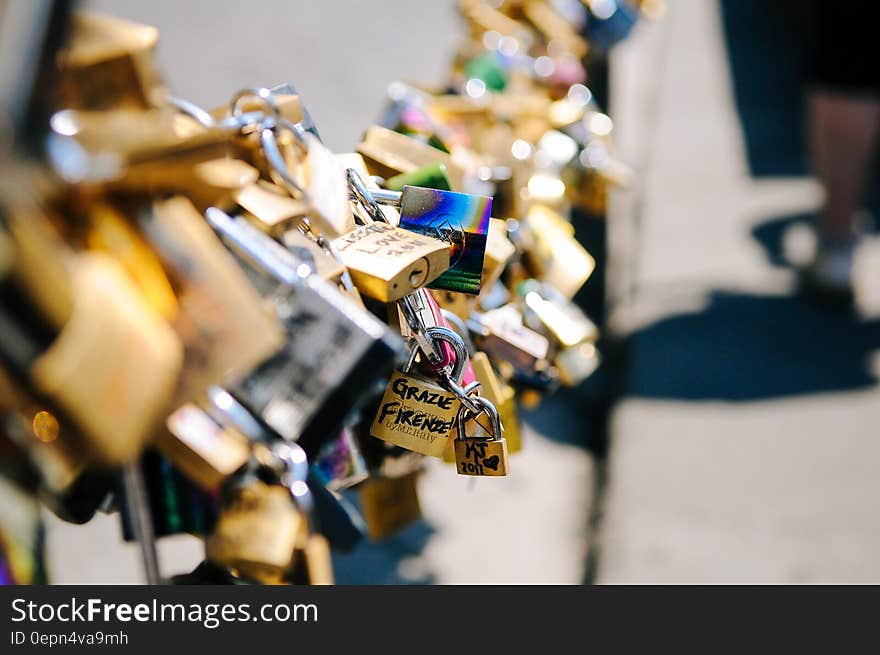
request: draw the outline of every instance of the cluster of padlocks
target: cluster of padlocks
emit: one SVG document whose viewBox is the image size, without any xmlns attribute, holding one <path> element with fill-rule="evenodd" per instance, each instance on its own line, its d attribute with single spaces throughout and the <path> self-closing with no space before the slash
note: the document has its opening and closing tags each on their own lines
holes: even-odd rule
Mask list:
<svg viewBox="0 0 880 655">
<path fill-rule="evenodd" d="M 604 46 L 627 33 L 637 13 L 621 2 L 463 1 L 459 5 L 469 32 L 457 51 L 448 84 L 439 89 L 392 83 L 386 108 L 352 153 L 331 153 L 293 85 L 238 90 L 226 106 L 205 110 L 164 87 L 152 57 L 158 33 L 150 27 L 101 16 L 72 14 L 48 83 L 51 111 L 31 161 L 8 158 L 3 165 L 0 225 L 0 400 L 3 481 L 0 531 L 4 581 L 41 581 L 40 536 L 23 517 L 36 499 L 65 520 L 84 524 L 99 511 L 120 513 L 126 538 L 149 542 L 166 534 L 187 533 L 205 538 L 205 562 L 178 582 L 332 583 L 331 549 L 350 550 L 365 534 L 380 540 L 419 517 L 416 479 L 429 457 L 451 463 L 461 476 L 503 476 L 516 467 L 515 453 L 522 448 L 516 400 L 533 406 L 559 385 L 576 385 L 591 375 L 598 363 L 596 326 L 571 300 L 595 268 L 593 259 L 575 238 L 567 213 L 576 204 L 601 214 L 608 184 L 624 183 L 629 171 L 612 156 L 611 121 L 592 101 L 582 62 L 594 38 Z"/>
</svg>

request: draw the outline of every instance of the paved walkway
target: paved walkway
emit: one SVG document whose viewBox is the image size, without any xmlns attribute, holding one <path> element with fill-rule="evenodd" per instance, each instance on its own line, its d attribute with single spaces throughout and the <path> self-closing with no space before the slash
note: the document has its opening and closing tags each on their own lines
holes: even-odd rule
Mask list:
<svg viewBox="0 0 880 655">
<path fill-rule="evenodd" d="M 880 250 L 875 239 L 863 249 L 858 260 L 862 313 L 858 320 L 821 313 L 793 295 L 793 275 L 780 257 L 782 248 L 796 249 L 801 233 L 784 230 L 817 204 L 818 192 L 810 182 L 797 179 L 750 177 L 734 104 L 716 2 L 676 0 L 666 21 L 618 53 L 619 97 L 618 123 L 631 155 L 646 165 L 639 216 L 640 231 L 621 229 L 630 252 L 629 288 L 615 318 L 630 336 L 627 394 L 614 413 L 609 495 L 605 515 L 599 578 L 601 582 L 810 582 L 880 580 L 880 512 L 878 508 L 880 453 L 880 391 L 876 383 L 880 329 L 876 296 Z"/>
</svg>

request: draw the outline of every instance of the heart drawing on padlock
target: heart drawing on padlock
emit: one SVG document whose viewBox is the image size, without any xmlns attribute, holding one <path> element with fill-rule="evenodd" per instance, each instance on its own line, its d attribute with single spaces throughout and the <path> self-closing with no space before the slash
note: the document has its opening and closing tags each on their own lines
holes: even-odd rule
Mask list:
<svg viewBox="0 0 880 655">
<path fill-rule="evenodd" d="M 486 467 L 494 471 L 497 470 L 500 460 L 498 455 L 494 455 L 491 457 L 483 460 L 482 464 Z"/>
</svg>

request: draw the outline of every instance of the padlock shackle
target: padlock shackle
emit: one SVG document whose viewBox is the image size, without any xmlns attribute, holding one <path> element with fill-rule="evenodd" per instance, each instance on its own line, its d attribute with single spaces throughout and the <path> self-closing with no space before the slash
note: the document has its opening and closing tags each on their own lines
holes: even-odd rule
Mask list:
<svg viewBox="0 0 880 655">
<path fill-rule="evenodd" d="M 391 206 L 398 208 L 401 206 L 403 192 L 382 189 L 370 191 L 372 197 L 377 204 Z"/>
<path fill-rule="evenodd" d="M 239 217 L 232 217 L 216 207 L 209 207 L 205 213 L 206 220 L 219 236 L 223 242 L 245 256 L 257 266 L 283 284 L 297 286 L 313 269 L 293 253 L 247 221 Z M 303 267 L 310 269 L 307 274 Z"/>
<path fill-rule="evenodd" d="M 456 423 L 458 434 L 457 439 L 463 440 L 466 438 L 478 438 L 476 437 L 466 437 L 465 425 L 468 418 L 475 418 L 481 414 L 485 414 L 489 417 L 492 428 L 492 433 L 490 437 L 485 437 L 485 441 L 495 441 L 503 438 L 503 428 L 498 410 L 493 403 L 484 397 L 478 396 L 474 396 L 471 400 L 475 405 L 479 407 L 479 412 L 474 412 L 463 403 L 456 417 Z"/>
<path fill-rule="evenodd" d="M 451 346 L 455 357 L 454 361 L 451 363 L 452 369 L 448 376 L 458 385 L 461 385 L 468 359 L 467 349 L 464 341 L 458 333 L 451 329 L 446 327 L 437 326 L 427 328 L 426 333 L 430 340 L 439 340 L 445 342 Z"/>
<path fill-rule="evenodd" d="M 356 202 L 367 212 L 369 218 L 373 221 L 387 224 L 388 221 L 375 199 L 372 192 L 367 188 L 363 180 L 357 171 L 351 167 L 346 170 L 346 176 L 349 187 L 349 200 Z"/>
</svg>

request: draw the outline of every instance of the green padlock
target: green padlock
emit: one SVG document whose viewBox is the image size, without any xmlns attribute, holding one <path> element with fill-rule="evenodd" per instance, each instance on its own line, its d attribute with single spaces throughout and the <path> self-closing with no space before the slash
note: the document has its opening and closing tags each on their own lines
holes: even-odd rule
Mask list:
<svg viewBox="0 0 880 655">
<path fill-rule="evenodd" d="M 391 178 L 386 183 L 386 187 L 391 190 L 396 191 L 402 191 L 405 186 L 421 187 L 446 191 L 451 191 L 451 186 L 447 175 L 446 166 L 441 163 L 434 163 L 422 167 L 408 173 L 402 173 Z"/>
</svg>

